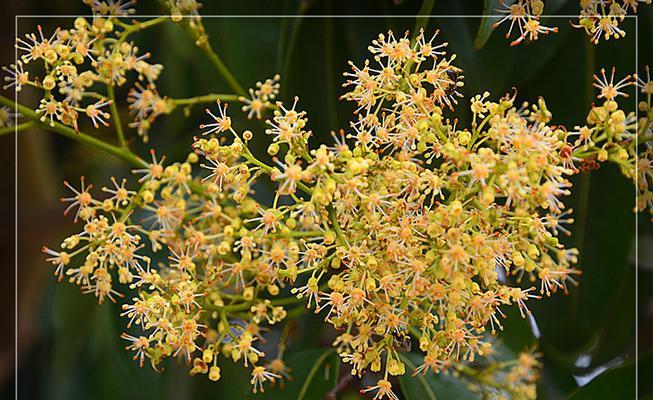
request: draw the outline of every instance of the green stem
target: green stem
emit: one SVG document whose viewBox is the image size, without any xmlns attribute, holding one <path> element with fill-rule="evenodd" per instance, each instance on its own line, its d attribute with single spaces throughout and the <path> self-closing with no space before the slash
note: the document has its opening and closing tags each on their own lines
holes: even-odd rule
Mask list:
<svg viewBox="0 0 653 400">
<path fill-rule="evenodd" d="M 218 55 L 212 48 L 207 39 L 199 43 L 199 47 L 205 54 L 214 66 L 222 76 L 235 93 L 241 96 L 247 96 L 245 91 L 233 75 L 222 61 Z"/>
<path fill-rule="evenodd" d="M 31 128 L 35 126 L 34 122 L 30 121 L 18 125 L 16 126 L 10 126 L 3 128 L 0 129 L 0 136 L 24 130 Z"/>
<path fill-rule="evenodd" d="M 337 216 L 336 215 L 335 210 L 331 204 L 327 208 L 330 220 L 333 226 L 333 228 L 339 240 L 341 245 L 346 245 L 347 243 L 345 236 L 337 220 Z"/>
<path fill-rule="evenodd" d="M 188 98 L 175 99 L 169 98 L 168 102 L 176 106 L 194 105 L 200 103 L 207 103 L 214 102 L 218 100 L 223 101 L 231 101 L 235 102 L 238 101 L 239 95 L 231 94 L 219 94 L 212 93 L 204 95 Z"/>
<path fill-rule="evenodd" d="M 169 17 L 158 17 L 153 19 L 142 22 L 135 21 L 133 25 L 118 24 L 124 27 L 124 30 L 120 33 L 120 37 L 116 43 L 118 45 L 126 40 L 131 34 L 169 20 Z M 120 20 L 116 18 L 115 21 L 120 22 Z"/>
<path fill-rule="evenodd" d="M 121 147 L 127 149 L 128 147 L 125 137 L 115 99 L 114 87 L 111 81 L 107 86 L 107 91 L 110 102 L 110 111 L 114 122 L 115 128 L 119 143 Z"/>
<path fill-rule="evenodd" d="M 245 152 L 243 154 L 246 160 L 253 164 L 257 166 L 263 171 L 268 174 L 270 174 L 273 168 L 259 160 L 248 150 L 250 149 L 245 148 Z M 298 188 L 299 188 L 307 194 L 312 196 L 312 190 L 302 182 L 296 182 Z"/>
<path fill-rule="evenodd" d="M 319 231 L 295 231 L 281 232 L 274 234 L 268 234 L 267 237 L 270 238 L 286 238 L 290 237 L 294 238 L 311 237 L 321 237 L 325 232 Z"/>
<path fill-rule="evenodd" d="M 7 106 L 18 112 L 24 117 L 34 122 L 35 126 L 61 135 L 93 147 L 120 158 L 137 167 L 147 167 L 147 163 L 139 157 L 127 149 L 112 145 L 102 141 L 92 136 L 75 130 L 56 121 L 53 126 L 40 120 L 40 116 L 33 110 L 23 105 L 15 103 L 14 101 L 3 96 L 0 96 L 0 104 Z"/>
<path fill-rule="evenodd" d="M 183 18 L 179 23 L 184 29 L 194 42 L 207 57 L 229 86 L 237 95 L 246 96 L 246 92 L 210 45 L 208 36 L 201 20 L 192 18 Z M 159 2 L 170 14 L 175 13 L 173 2 L 161 0 Z"/>
<path fill-rule="evenodd" d="M 320 366 L 326 359 L 330 355 L 335 351 L 331 349 L 325 351 L 315 362 L 315 364 L 311 367 L 298 395 L 297 399 L 302 400 L 305 398 L 306 394 L 311 383 Z"/>
</svg>

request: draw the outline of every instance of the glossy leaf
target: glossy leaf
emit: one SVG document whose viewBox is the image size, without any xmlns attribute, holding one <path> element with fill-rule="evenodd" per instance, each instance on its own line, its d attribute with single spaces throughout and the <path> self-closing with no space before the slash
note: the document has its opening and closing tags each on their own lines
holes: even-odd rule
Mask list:
<svg viewBox="0 0 653 400">
<path fill-rule="evenodd" d="M 336 386 L 340 364 L 340 359 L 333 349 L 311 349 L 298 352 L 290 356 L 286 361 L 287 368 L 290 368 L 291 380 L 286 379 L 282 388 L 278 385 L 261 395 L 256 395 L 251 398 L 256 399 L 295 399 L 300 400 L 321 399 Z"/>
<path fill-rule="evenodd" d="M 501 4 L 500 0 L 484 0 L 484 9 L 483 13 L 485 17 L 481 19 L 479 27 L 474 42 L 474 46 L 476 49 L 480 49 L 484 47 L 494 30 L 493 24 L 500 19 L 495 16 Z"/>
<path fill-rule="evenodd" d="M 602 373 L 585 386 L 581 388 L 572 395 L 569 400 L 590 400 L 613 399 L 631 399 L 635 398 L 635 363 L 631 361 L 625 364 Z M 653 354 L 639 358 L 640 382 L 644 383 L 640 388 L 640 396 L 651 395 L 650 386 L 642 378 L 646 372 L 650 375 L 653 370 Z"/>
</svg>

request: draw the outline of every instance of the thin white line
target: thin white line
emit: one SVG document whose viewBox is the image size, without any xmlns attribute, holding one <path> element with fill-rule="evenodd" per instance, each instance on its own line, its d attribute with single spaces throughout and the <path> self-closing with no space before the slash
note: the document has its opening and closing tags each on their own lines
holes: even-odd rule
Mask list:
<svg viewBox="0 0 653 400">
<path fill-rule="evenodd" d="M 15 135 L 15 211 L 15 301 L 15 396 L 18 400 L 18 130 L 16 124 Z M 209 18 L 224 19 L 228 18 L 243 19 L 249 18 L 254 19 L 289 18 L 294 19 L 303 18 L 310 19 L 328 18 L 341 19 L 364 19 L 385 18 L 389 15 L 333 15 L 329 14 L 319 15 L 294 15 L 280 14 L 258 15 L 236 14 L 224 14 L 222 15 L 201 15 L 201 18 Z M 639 369 L 638 360 L 639 349 L 638 342 L 638 242 L 638 213 L 635 213 L 635 320 L 635 388 L 636 398 L 638 398 L 638 373 Z M 449 18 L 470 19 L 503 18 L 508 14 L 462 15 L 453 14 L 447 15 L 440 15 L 431 14 L 427 15 L 395 15 L 391 18 L 420 18 L 424 17 L 445 19 Z M 18 37 L 18 19 L 41 18 L 55 19 L 60 18 L 94 18 L 96 15 L 52 15 L 23 14 L 15 16 L 15 37 Z M 621 16 L 626 19 L 635 18 L 635 69 L 638 70 L 638 14 Z M 555 15 L 541 14 L 539 18 L 557 18 L 604 17 L 599 15 L 561 14 Z M 164 14 L 146 15 L 131 15 L 111 16 L 117 18 L 143 18 L 172 17 L 172 15 Z M 637 192 L 638 138 L 636 134 L 635 169 L 635 202 L 637 202 Z M 187 15 L 175 15 L 176 18 L 194 18 L 197 16 Z M 14 94 L 15 103 L 18 104 L 18 93 L 15 89 Z M 637 106 L 639 90 L 635 92 L 635 103 Z M 15 47 L 15 63 L 18 59 L 18 51 Z M 636 133 L 638 130 L 638 120 L 636 119 Z"/>
<path fill-rule="evenodd" d="M 201 18 L 254 18 L 258 19 L 275 18 L 305 18 L 309 19 L 326 18 L 344 19 L 351 18 L 369 19 L 376 18 L 388 18 L 388 15 L 351 15 L 345 14 L 335 15 L 331 14 L 315 15 L 299 15 L 279 14 L 259 15 L 237 14 L 225 14 L 221 15 L 201 15 Z M 487 18 L 504 18 L 508 14 L 494 14 L 460 15 L 456 14 L 440 15 L 430 14 L 432 15 L 392 15 L 391 18 L 421 18 L 425 17 L 434 18 L 462 18 L 466 19 Z M 66 14 L 58 15 L 37 15 L 28 14 L 24 15 L 17 15 L 17 17 L 24 18 L 76 18 L 78 17 L 89 18 L 98 17 L 91 14 L 81 15 L 70 15 Z M 542 14 L 538 18 L 569 18 L 592 17 L 601 18 L 601 15 L 561 14 L 554 15 Z M 167 17 L 173 17 L 172 15 L 166 14 L 145 14 L 143 15 L 129 15 L 111 16 L 114 18 L 144 18 Z M 174 18 L 196 18 L 196 16 L 188 15 L 175 15 Z M 624 18 L 633 18 L 637 15 L 625 15 Z"/>
<path fill-rule="evenodd" d="M 14 177 L 15 181 L 14 185 L 15 193 L 14 199 L 15 203 L 14 209 L 15 227 L 14 226 L 15 242 L 14 254 L 15 262 L 15 280 L 14 284 L 15 298 L 14 320 L 15 326 L 15 341 L 14 345 L 15 357 L 14 361 L 15 367 L 15 375 L 14 379 L 15 389 L 15 398 L 18 399 L 18 315 L 18 124 L 15 124 L 15 144 L 14 148 L 15 166 Z M 18 37 L 18 16 L 15 16 L 15 37 Z M 15 104 L 17 107 L 18 101 L 18 92 L 14 86 L 14 96 Z M 15 65 L 17 65 L 18 55 L 18 51 L 15 46 Z"/>
<path fill-rule="evenodd" d="M 635 346 L 635 386 L 636 398 L 639 398 L 639 326 L 638 322 L 639 314 L 639 284 L 639 236 L 638 213 L 635 213 L 635 232 L 636 236 L 635 245 L 635 250 L 636 254 L 635 261 L 635 333 L 636 337 Z M 638 175 L 637 170 L 639 163 L 639 150 L 638 135 L 636 135 L 635 160 L 635 201 L 637 202 Z M 638 40 L 638 19 L 636 19 L 635 33 L 636 53 L 636 63 L 635 68 L 639 73 L 639 66 L 638 53 L 639 49 Z M 636 108 L 639 103 L 639 89 L 637 88 L 635 96 L 636 102 Z M 639 126 L 639 120 L 637 117 L 636 122 L 636 132 L 638 132 Z"/>
</svg>

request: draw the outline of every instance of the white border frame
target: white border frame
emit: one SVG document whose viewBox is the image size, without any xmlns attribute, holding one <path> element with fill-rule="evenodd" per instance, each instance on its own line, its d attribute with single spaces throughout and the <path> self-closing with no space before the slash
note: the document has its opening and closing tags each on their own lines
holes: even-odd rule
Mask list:
<svg viewBox="0 0 653 400">
<path fill-rule="evenodd" d="M 14 370 L 15 399 L 18 399 L 18 267 L 18 167 L 18 140 L 19 134 L 16 123 L 14 153 L 15 159 L 14 184 L 15 194 L 14 198 L 15 204 L 14 211 L 15 225 L 14 229 L 15 239 L 14 247 L 15 269 L 14 289 L 15 293 L 14 321 L 15 325 L 14 362 Z M 321 19 L 325 18 L 342 19 L 356 18 L 363 19 L 388 18 L 388 15 L 352 15 L 344 14 L 296 15 L 280 14 L 258 15 L 236 14 L 214 15 L 199 15 L 203 18 L 227 19 L 231 18 L 238 19 L 242 18 L 257 19 Z M 639 398 L 639 344 L 638 329 L 639 307 L 638 303 L 639 297 L 639 237 L 638 220 L 639 212 L 633 212 L 635 221 L 635 340 L 635 399 Z M 473 19 L 482 19 L 489 18 L 493 19 L 504 18 L 505 14 L 480 14 L 473 15 L 451 14 L 446 15 L 430 14 L 424 15 L 414 14 L 412 15 L 394 15 L 390 17 L 402 19 L 407 18 L 413 19 L 422 18 L 430 19 L 435 18 L 445 19 L 450 18 Z M 22 15 L 15 15 L 15 30 L 14 41 L 18 36 L 18 21 L 22 18 L 45 18 L 49 19 L 62 18 L 95 18 L 94 14 L 78 15 L 51 15 L 26 14 Z M 635 73 L 639 73 L 639 14 L 629 14 L 624 16 L 625 19 L 635 19 Z M 639 146 L 637 134 L 635 144 L 635 184 L 634 188 L 635 200 L 635 207 L 637 206 L 638 184 L 637 168 L 639 160 L 639 154 L 637 150 Z M 174 17 L 167 14 L 135 14 L 114 17 L 132 19 L 166 17 Z M 560 14 L 556 15 L 542 14 L 539 18 L 565 19 L 582 17 L 578 14 Z M 639 89 L 635 89 L 635 112 L 637 116 L 639 100 Z M 15 64 L 18 60 L 18 49 L 14 46 Z M 18 91 L 14 90 L 14 102 L 18 104 Z M 635 127 L 637 133 L 639 126 L 639 119 L 636 118 Z M 195 16 L 187 15 L 182 15 L 181 18 L 195 18 Z"/>
</svg>

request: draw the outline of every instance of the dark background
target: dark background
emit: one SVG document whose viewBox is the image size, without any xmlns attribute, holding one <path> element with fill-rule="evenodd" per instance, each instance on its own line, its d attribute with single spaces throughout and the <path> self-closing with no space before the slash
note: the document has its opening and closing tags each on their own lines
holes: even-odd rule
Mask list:
<svg viewBox="0 0 653 400">
<path fill-rule="evenodd" d="M 186 365 L 172 361 L 162 375 L 135 365 L 118 336 L 125 326 L 116 304 L 97 305 L 93 296 L 81 296 L 77 287 L 66 283 L 57 284 L 40 251 L 42 244 L 56 245 L 61 238 L 77 229 L 63 214 L 58 198 L 64 193 L 62 179 L 76 181 L 83 174 L 99 188 L 112 176 L 128 176 L 129 166 L 111 156 L 47 132 L 33 130 L 20 134 L 18 149 L 18 381 L 20 398 L 95 399 L 239 398 L 249 390 L 248 378 L 238 369 L 223 371 L 223 380 L 214 385 L 204 377 L 188 377 Z M 653 395 L 649 387 L 653 324 L 653 229 L 648 215 L 639 216 L 639 270 L 635 270 L 635 243 L 634 186 L 614 167 L 606 164 L 597 171 L 574 177 L 574 193 L 566 202 L 575 209 L 574 235 L 566 242 L 580 249 L 581 284 L 567 296 L 559 294 L 531 306 L 541 335 L 539 342 L 545 368 L 539 389 L 541 399 L 570 398 L 619 399 L 634 398 L 635 302 L 639 308 L 640 395 Z M 338 100 L 348 59 L 362 65 L 370 40 L 391 28 L 397 33 L 413 28 L 416 14 L 422 1 L 258 1 L 224 1 L 206 3 L 200 13 L 207 15 L 244 14 L 381 15 L 377 18 L 204 18 L 214 48 L 244 87 L 251 87 L 258 81 L 282 72 L 282 101 L 300 95 L 300 108 L 308 112 L 315 143 L 330 142 L 329 131 L 347 127 L 352 107 Z M 583 122 L 592 100 L 591 73 L 614 66 L 624 75 L 635 71 L 635 19 L 622 23 L 628 32 L 627 38 L 591 46 L 584 32 L 571 28 L 567 18 L 554 20 L 561 32 L 514 48 L 503 36 L 508 26 L 499 27 L 480 51 L 473 48 L 481 18 L 430 18 L 427 33 L 438 27 L 465 73 L 464 97 L 454 116 L 466 123 L 469 97 L 487 90 L 497 99 L 516 86 L 520 100 L 534 101 L 543 95 L 557 123 L 572 127 Z M 161 93 L 177 98 L 230 90 L 178 25 L 167 23 L 133 36 L 139 47 L 152 53 L 151 61 L 166 65 L 158 84 Z M 14 137 L 0 136 L 3 217 L 0 244 L 2 259 L 2 321 L 0 359 L 0 396 L 11 398 L 14 392 L 14 215 Z M 160 119 L 150 132 L 151 145 L 174 161 L 184 157 L 203 117 L 203 107 L 195 107 L 187 119 L 180 110 Z M 90 13 L 80 1 L 2 2 L 0 64 L 13 63 L 14 14 L 73 15 Z M 518 351 L 535 341 L 530 326 L 511 312 L 501 337 L 507 348 Z M 651 61 L 652 6 L 641 6 L 639 20 L 639 67 Z M 436 1 L 432 15 L 476 15 L 484 13 L 483 0 L 465 1 Z M 328 332 L 291 334 L 290 355 L 327 345 Z M 18 32 L 34 31 L 37 23 L 47 32 L 72 25 L 73 18 L 20 17 Z M 249 127 L 257 133 L 255 143 L 262 153 L 267 141 L 261 123 L 244 122 L 234 106 L 232 113 L 236 127 Z M 546 1 L 547 14 L 576 14 L 579 6 L 575 0 Z M 158 3 L 144 0 L 137 5 L 138 14 L 160 14 Z M 146 156 L 147 147 L 135 138 L 131 148 Z M 21 92 L 20 102 L 35 105 L 33 94 Z M 310 316 L 299 326 L 308 329 L 320 325 Z M 96 132 L 99 137 L 113 138 L 109 129 Z M 635 297 L 635 273 L 639 276 L 639 299 Z M 280 36 L 286 56 L 278 57 Z M 117 91 L 125 105 L 126 86 Z M 578 391 L 594 374 L 609 368 Z M 352 389 L 346 398 L 358 398 Z"/>
</svg>

